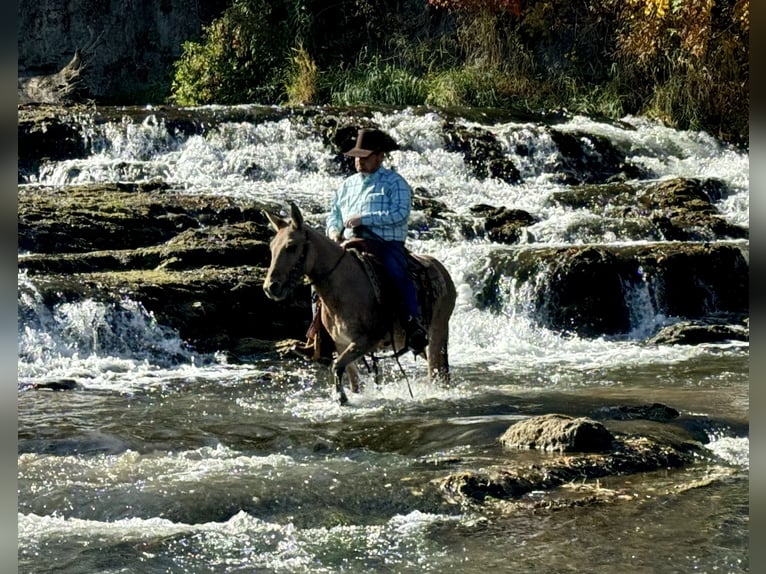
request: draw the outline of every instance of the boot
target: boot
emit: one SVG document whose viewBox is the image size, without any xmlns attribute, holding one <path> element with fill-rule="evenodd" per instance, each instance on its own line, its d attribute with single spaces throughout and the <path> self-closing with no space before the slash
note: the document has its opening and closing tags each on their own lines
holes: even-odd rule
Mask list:
<svg viewBox="0 0 766 574">
<path fill-rule="evenodd" d="M 407 345 L 416 355 L 421 354 L 424 352 L 428 340 L 427 333 L 419 318 L 409 317 L 405 325 Z"/>
</svg>

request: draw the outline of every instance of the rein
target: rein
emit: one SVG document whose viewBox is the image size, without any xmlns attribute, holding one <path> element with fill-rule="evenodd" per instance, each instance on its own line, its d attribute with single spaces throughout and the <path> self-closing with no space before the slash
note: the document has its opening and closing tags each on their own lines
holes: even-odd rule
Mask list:
<svg viewBox="0 0 766 574">
<path fill-rule="evenodd" d="M 347 254 L 347 252 L 344 248 L 342 254 L 328 271 L 318 276 L 311 278 L 312 282 L 317 283 L 321 282 L 329 278 L 332 274 L 338 267 Z"/>
</svg>

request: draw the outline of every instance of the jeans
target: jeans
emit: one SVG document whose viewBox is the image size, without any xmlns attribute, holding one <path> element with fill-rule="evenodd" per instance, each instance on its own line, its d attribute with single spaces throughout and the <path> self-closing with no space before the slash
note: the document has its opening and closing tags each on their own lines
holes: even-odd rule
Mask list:
<svg viewBox="0 0 766 574">
<path fill-rule="evenodd" d="M 416 287 L 408 271 L 407 257 L 404 242 L 394 241 L 385 241 L 385 247 L 382 251 L 382 262 L 404 301 L 404 307 L 409 315 L 403 319 L 419 318 L 419 307 Z"/>
</svg>

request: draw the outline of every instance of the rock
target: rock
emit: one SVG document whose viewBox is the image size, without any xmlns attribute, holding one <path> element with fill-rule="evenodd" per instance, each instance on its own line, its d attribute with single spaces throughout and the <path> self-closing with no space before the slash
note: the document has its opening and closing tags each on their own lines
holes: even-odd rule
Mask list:
<svg viewBox="0 0 766 574">
<path fill-rule="evenodd" d="M 499 247 L 488 255 L 488 271 L 475 295 L 481 305 L 499 310 L 506 298 L 509 280 L 519 284 L 533 284 L 530 300 L 535 309 L 534 318 L 538 323 L 554 330 L 572 332 L 585 337 L 627 333 L 633 327 L 627 301 L 637 293 L 642 293 L 642 300 L 653 307 L 644 312 L 691 321 L 700 321 L 713 316 L 728 317 L 727 322 L 733 323 L 749 316 L 749 276 L 748 247 L 722 243 L 700 243 L 662 242 L 630 245 L 591 245 L 556 247 L 537 245 L 509 248 Z"/>
<path fill-rule="evenodd" d="M 650 218 L 662 239 L 684 241 L 701 241 L 721 239 L 740 239 L 749 237 L 749 231 L 745 228 L 728 222 L 718 214 L 713 202 L 726 196 L 727 192 L 725 184 L 719 180 L 692 178 L 675 178 L 649 185 L 637 195 L 638 202 L 651 211 Z"/>
<path fill-rule="evenodd" d="M 628 420 L 644 419 L 659 422 L 666 422 L 674 419 L 678 417 L 680 413 L 675 409 L 659 403 L 653 403 L 649 405 L 602 407 L 592 413 L 592 416 L 597 419 Z"/>
<path fill-rule="evenodd" d="M 637 240 L 649 238 L 670 241 L 710 241 L 720 239 L 743 239 L 749 237 L 748 229 L 728 222 L 719 213 L 713 202 L 727 197 L 729 191 L 723 181 L 710 178 L 675 178 L 651 183 L 640 182 L 576 185 L 566 190 L 552 193 L 548 200 L 549 203 L 575 209 L 584 209 L 602 216 L 601 228 L 608 228 L 609 220 L 619 220 L 621 233 L 628 238 Z M 571 233 L 575 235 L 581 230 L 575 227 Z"/>
<path fill-rule="evenodd" d="M 19 191 L 19 247 L 31 253 L 19 256 L 18 268 L 29 275 L 45 304 L 53 306 L 61 302 L 91 298 L 109 303 L 126 297 L 139 302 L 162 324 L 171 328 L 198 351 L 230 350 L 236 356 L 245 355 L 257 347 L 253 340 L 275 340 L 303 334 L 311 315 L 308 285 L 299 284 L 294 300 L 277 304 L 266 297 L 261 286 L 270 257 L 268 246 L 272 233 L 261 210 L 274 207 L 242 202 L 218 196 L 193 196 L 168 192 L 164 186 L 105 184 L 58 189 L 43 188 Z"/>
<path fill-rule="evenodd" d="M 656 334 L 646 341 L 650 344 L 662 344 L 695 345 L 705 343 L 722 343 L 730 341 L 749 341 L 749 328 L 743 325 L 684 321 L 664 327 Z"/>
<path fill-rule="evenodd" d="M 53 74 L 43 75 L 26 78 L 18 78 L 18 100 L 19 104 L 39 103 L 60 105 L 82 101 L 85 97 L 85 91 L 82 84 L 81 77 L 83 62 L 80 52 L 76 50 L 71 60 L 60 70 Z"/>
<path fill-rule="evenodd" d="M 560 155 L 554 170 L 558 172 L 558 181 L 565 184 L 576 185 L 587 183 L 603 183 L 609 181 L 624 179 L 635 179 L 646 175 L 639 167 L 632 164 L 626 160 L 625 154 L 613 145 L 608 138 L 594 134 L 582 132 L 564 132 L 550 127 L 549 133 L 557 147 Z"/>
<path fill-rule="evenodd" d="M 470 128 L 450 123 L 445 126 L 445 135 L 447 142 L 445 148 L 449 151 L 462 152 L 464 161 L 478 179 L 497 178 L 511 184 L 518 183 L 521 179 L 519 171 L 507 155 L 493 134 L 488 131 L 477 127 Z"/>
<path fill-rule="evenodd" d="M 504 207 L 497 208 L 490 206 L 481 204 L 471 208 L 471 213 L 486 217 L 484 226 L 488 237 L 493 241 L 509 244 L 518 243 L 527 227 L 539 221 L 540 220 L 524 210 L 518 209 L 508 209 Z"/>
<path fill-rule="evenodd" d="M 638 473 L 670 468 L 678 468 L 694 461 L 695 449 L 690 446 L 683 450 L 659 443 L 645 437 L 628 437 L 615 443 L 611 452 L 558 457 L 547 463 L 524 466 L 510 464 L 506 467 L 482 471 L 469 471 L 454 473 L 436 482 L 446 499 L 454 503 L 482 504 L 492 499 L 498 500 L 519 499 L 530 493 L 538 491 L 550 491 L 567 484 L 610 476 Z"/>
<path fill-rule="evenodd" d="M 611 448 L 614 438 L 608 430 L 600 423 L 589 418 L 581 417 L 575 418 L 560 414 L 548 414 L 523 420 L 512 425 L 499 439 L 505 448 L 532 449 L 561 452 L 605 452 Z"/>
<path fill-rule="evenodd" d="M 541 323 L 555 329 L 564 328 L 585 336 L 622 333 L 630 330 L 630 317 L 623 279 L 625 271 L 619 258 L 612 252 L 599 246 L 565 251 L 552 264 L 546 280 L 536 294 L 535 301 Z"/>
<path fill-rule="evenodd" d="M 76 381 L 71 379 L 60 379 L 56 380 L 52 380 L 35 383 L 32 387 L 37 390 L 50 390 L 57 391 L 77 389 L 78 385 Z"/>
</svg>

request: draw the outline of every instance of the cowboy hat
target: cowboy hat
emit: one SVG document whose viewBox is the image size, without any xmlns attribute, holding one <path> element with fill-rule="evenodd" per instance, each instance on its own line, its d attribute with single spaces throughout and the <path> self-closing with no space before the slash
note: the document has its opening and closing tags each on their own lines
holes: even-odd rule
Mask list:
<svg viewBox="0 0 766 574">
<path fill-rule="evenodd" d="M 381 152 L 386 152 L 399 149 L 398 145 L 387 133 L 375 128 L 361 128 L 358 132 L 355 146 L 344 153 L 347 156 L 364 158 L 374 153 Z"/>
</svg>

